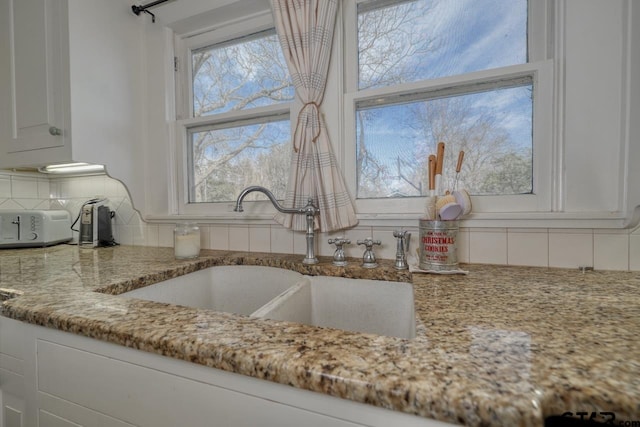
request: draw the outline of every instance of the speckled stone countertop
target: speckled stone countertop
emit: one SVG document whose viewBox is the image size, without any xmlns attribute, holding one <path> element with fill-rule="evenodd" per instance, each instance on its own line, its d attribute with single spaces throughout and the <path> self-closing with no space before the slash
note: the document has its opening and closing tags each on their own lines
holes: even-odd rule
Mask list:
<svg viewBox="0 0 640 427">
<path fill-rule="evenodd" d="M 373 270 L 361 269 L 356 262 L 345 268 L 332 266 L 327 258 L 312 267 L 300 264 L 300 256 L 212 251 L 203 251 L 198 260 L 176 261 L 171 248 L 119 247 L 93 250 L 64 245 L 41 249 L 3 250 L 0 254 L 0 297 L 4 316 L 250 376 L 443 421 L 468 425 L 541 426 L 545 417 L 570 412 L 614 412 L 617 420 L 640 420 L 640 273 L 610 272 L 467 265 L 468 275 L 426 275 L 395 271 L 390 261 Z M 113 295 L 213 265 L 265 265 L 294 269 L 302 273 L 414 281 L 417 337 L 410 340 L 329 329 L 124 298 Z"/>
</svg>

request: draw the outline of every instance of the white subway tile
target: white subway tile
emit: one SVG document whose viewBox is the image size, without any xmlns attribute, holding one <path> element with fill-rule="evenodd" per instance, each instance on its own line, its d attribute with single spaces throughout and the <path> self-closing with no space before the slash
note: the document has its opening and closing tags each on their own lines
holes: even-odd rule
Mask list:
<svg viewBox="0 0 640 427">
<path fill-rule="evenodd" d="M 174 247 L 174 236 L 173 231 L 176 225 L 172 224 L 158 224 L 158 247 Z"/>
<path fill-rule="evenodd" d="M 83 180 L 75 178 L 69 178 L 67 183 L 69 191 L 70 197 L 75 198 L 83 198 L 88 199 L 93 197 L 89 195 L 88 190 L 89 186 Z"/>
<path fill-rule="evenodd" d="M 11 197 L 15 199 L 38 198 L 38 179 L 29 177 L 11 176 Z"/>
<path fill-rule="evenodd" d="M 271 252 L 276 253 L 290 254 L 293 253 L 293 232 L 279 225 L 272 225 L 270 228 Z"/>
<path fill-rule="evenodd" d="M 293 249 L 292 253 L 297 255 L 298 254 L 300 255 L 302 260 L 306 255 L 306 232 L 302 231 L 293 231 Z M 315 242 L 315 247 L 314 249 L 317 253 L 318 242 Z"/>
<path fill-rule="evenodd" d="M 472 228 L 470 231 L 469 242 L 470 254 L 469 258 L 471 263 L 494 264 L 507 264 L 507 234 L 506 229 L 486 229 Z"/>
<path fill-rule="evenodd" d="M 106 177 L 104 175 L 95 176 L 85 177 L 84 180 L 85 191 L 89 198 L 100 196 L 105 198 L 105 181 Z"/>
<path fill-rule="evenodd" d="M 547 229 L 509 229 L 507 235 L 507 248 L 508 246 L 507 260 L 509 265 L 534 266 L 547 267 L 549 264 L 549 238 Z"/>
<path fill-rule="evenodd" d="M 237 226 L 233 225 L 229 227 L 229 249 L 236 251 L 249 251 L 249 230 L 248 226 Z"/>
<path fill-rule="evenodd" d="M 198 225 L 200 231 L 201 241 L 201 249 L 210 249 L 211 244 L 210 241 L 210 234 L 209 225 L 201 224 Z"/>
<path fill-rule="evenodd" d="M 11 189 L 11 178 L 7 176 L 0 176 L 0 198 L 11 198 L 12 194 Z"/>
<path fill-rule="evenodd" d="M 459 263 L 470 263 L 470 230 L 467 228 L 460 228 L 458 232 L 457 243 L 457 255 Z"/>
<path fill-rule="evenodd" d="M 132 244 L 138 246 L 146 246 L 147 237 L 146 236 L 146 228 L 142 222 L 137 224 L 128 224 L 128 228 L 130 231 L 132 238 Z"/>
<path fill-rule="evenodd" d="M 253 252 L 271 252 L 271 237 L 270 226 L 266 225 L 249 225 L 249 250 Z"/>
<path fill-rule="evenodd" d="M 115 235 L 114 237 L 119 244 L 124 245 L 133 245 L 133 235 L 132 230 L 130 230 L 129 226 L 119 224 L 114 227 Z"/>
<path fill-rule="evenodd" d="M 43 199 L 48 199 L 52 196 L 51 195 L 50 183 L 48 179 L 43 179 L 39 178 L 37 181 L 38 194 L 38 198 Z"/>
<path fill-rule="evenodd" d="M 617 233 L 613 234 L 608 234 L 594 233 L 594 269 L 599 270 L 621 270 L 625 271 L 629 270 L 629 235 Z"/>
<path fill-rule="evenodd" d="M 145 224 L 146 228 L 145 233 L 145 246 L 156 247 L 158 246 L 159 233 L 159 229 L 157 224 Z"/>
<path fill-rule="evenodd" d="M 593 267 L 593 232 L 589 229 L 565 229 L 559 230 L 549 229 L 549 266 L 562 268 Z"/>
<path fill-rule="evenodd" d="M 229 250 L 229 227 L 226 225 L 219 225 L 210 225 L 209 228 L 210 239 L 209 243 L 210 249 L 221 250 Z"/>
<path fill-rule="evenodd" d="M 335 245 L 327 243 L 329 239 L 340 237 L 342 236 L 341 231 L 336 232 L 322 233 L 316 232 L 315 236 L 316 240 L 316 256 L 333 256 L 336 248 Z"/>
</svg>

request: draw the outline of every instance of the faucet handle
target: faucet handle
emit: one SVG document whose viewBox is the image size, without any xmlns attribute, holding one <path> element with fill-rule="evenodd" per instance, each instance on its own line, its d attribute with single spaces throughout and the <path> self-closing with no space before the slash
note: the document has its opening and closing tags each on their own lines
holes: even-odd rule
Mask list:
<svg viewBox="0 0 640 427">
<path fill-rule="evenodd" d="M 352 243 L 349 239 L 342 237 L 338 237 L 334 239 L 333 238 L 328 240 L 328 244 L 336 244 L 336 249 L 334 253 L 333 260 L 333 264 L 337 266 L 347 266 L 346 256 L 343 249 L 343 245 Z"/>
<path fill-rule="evenodd" d="M 336 238 L 332 238 L 328 239 L 328 243 L 331 244 L 335 244 L 337 248 L 341 248 L 343 245 L 352 243 L 351 242 L 350 239 L 349 239 L 342 237 L 338 237 Z"/>
<path fill-rule="evenodd" d="M 357 245 L 365 245 L 365 246 L 367 250 L 371 250 L 373 247 L 373 245 L 381 245 L 381 241 L 379 240 L 374 240 L 370 237 L 365 238 L 367 239 L 357 241 Z"/>
<path fill-rule="evenodd" d="M 365 239 L 356 241 L 358 245 L 365 245 L 365 251 L 363 255 L 363 262 L 362 266 L 365 268 L 374 268 L 378 266 L 375 255 L 373 251 L 373 245 L 381 245 L 381 240 L 374 240 L 370 237 Z"/>
</svg>

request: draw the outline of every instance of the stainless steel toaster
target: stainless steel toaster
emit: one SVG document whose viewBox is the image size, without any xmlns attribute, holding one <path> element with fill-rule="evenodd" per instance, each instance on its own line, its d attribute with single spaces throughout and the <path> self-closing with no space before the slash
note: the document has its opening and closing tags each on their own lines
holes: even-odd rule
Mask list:
<svg viewBox="0 0 640 427">
<path fill-rule="evenodd" d="M 0 210 L 0 248 L 39 247 L 47 246 L 72 240 L 71 220 L 69 212 L 62 210 Z"/>
</svg>

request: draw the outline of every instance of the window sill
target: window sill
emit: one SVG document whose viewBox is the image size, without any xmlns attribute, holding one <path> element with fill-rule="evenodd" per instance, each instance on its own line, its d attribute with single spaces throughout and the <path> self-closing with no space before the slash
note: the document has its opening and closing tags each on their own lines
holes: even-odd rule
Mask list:
<svg viewBox="0 0 640 427">
<path fill-rule="evenodd" d="M 538 228 L 587 229 L 591 228 L 606 229 L 618 229 L 631 228 L 636 222 L 619 212 L 519 212 L 517 213 L 472 213 L 461 220 L 461 226 L 469 228 Z M 148 215 L 144 218 L 147 223 L 164 223 L 190 220 L 203 224 L 254 225 L 275 225 L 273 218 L 274 213 L 226 213 L 203 215 Z M 358 214 L 359 226 L 382 227 L 418 227 L 419 215 L 411 214 Z"/>
</svg>

